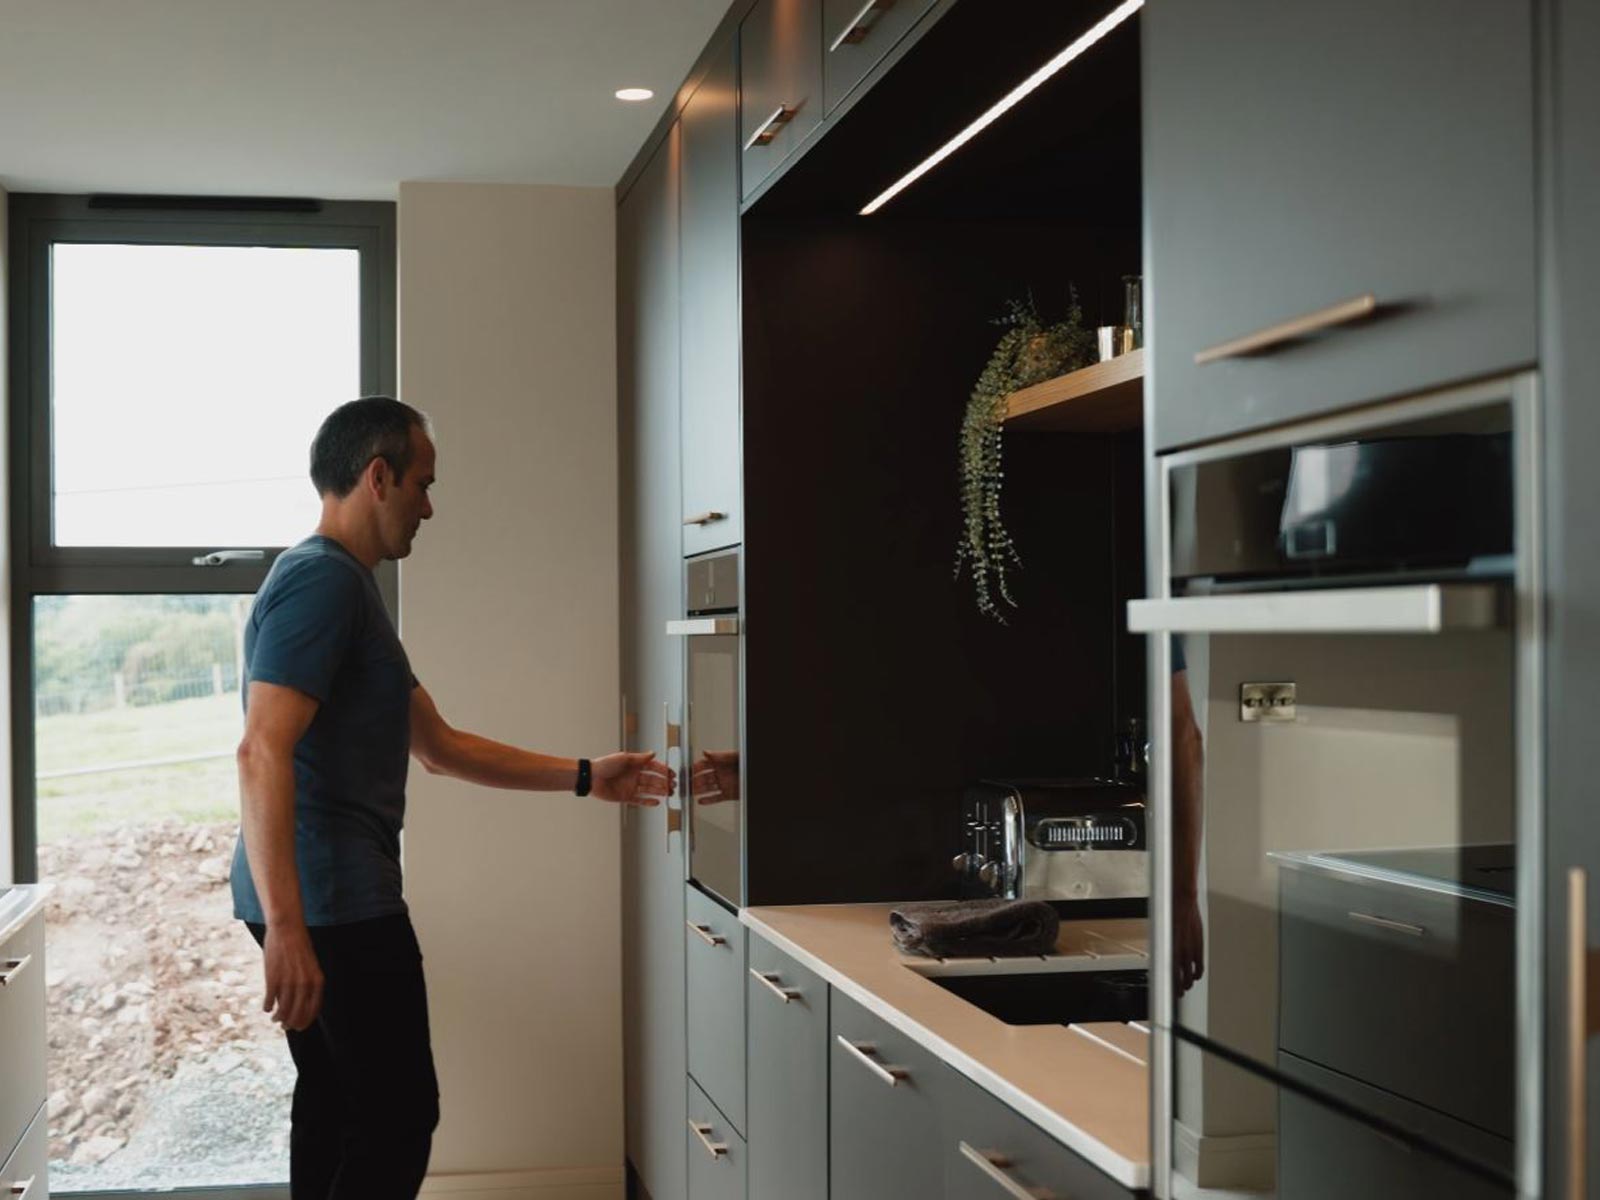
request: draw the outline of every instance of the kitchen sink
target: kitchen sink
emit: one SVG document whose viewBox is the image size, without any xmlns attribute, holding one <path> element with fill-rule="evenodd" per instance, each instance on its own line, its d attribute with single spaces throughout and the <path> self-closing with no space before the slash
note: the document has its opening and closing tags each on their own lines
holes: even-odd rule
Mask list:
<svg viewBox="0 0 1600 1200">
<path fill-rule="evenodd" d="M 928 975 L 929 980 L 1008 1024 L 1016 1025 L 1143 1021 L 1148 1018 L 1148 970 L 1086 970 L 1033 973 Z"/>
</svg>

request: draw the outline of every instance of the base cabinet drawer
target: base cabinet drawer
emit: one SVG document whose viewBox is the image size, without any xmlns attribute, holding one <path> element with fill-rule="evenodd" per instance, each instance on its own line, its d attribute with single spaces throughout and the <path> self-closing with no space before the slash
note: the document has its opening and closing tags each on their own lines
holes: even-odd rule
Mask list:
<svg viewBox="0 0 1600 1200">
<path fill-rule="evenodd" d="M 949 1068 L 910 1039 L 835 989 L 830 1000 L 830 1200 L 925 1200 L 942 1195 L 944 1171 L 941 1156 L 931 1151 L 940 1134 L 941 1102 L 949 1081 Z"/>
<path fill-rule="evenodd" d="M 25 1134 L 8 1160 L 0 1168 L 0 1196 L 8 1200 L 46 1200 L 48 1193 L 48 1119 L 42 1103 L 33 1115 Z"/>
<path fill-rule="evenodd" d="M 745 1142 L 720 1111 L 691 1080 L 688 1085 L 688 1179 L 690 1200 L 743 1200 L 746 1195 L 747 1152 Z"/>
<path fill-rule="evenodd" d="M 1057 1197 L 1061 1200 L 1128 1200 L 1135 1195 L 970 1080 L 953 1074 L 943 1111 L 943 1157 L 945 1165 L 945 1200 L 999 1200 L 1020 1195 Z"/>
<path fill-rule="evenodd" d="M 742 1134 L 745 1127 L 745 1066 L 746 932 L 738 917 L 691 885 L 686 891 L 687 936 L 687 1065 L 690 1076 Z"/>
<path fill-rule="evenodd" d="M 21 1140 L 46 1096 L 45 959 L 45 924 L 41 913 L 0 946 L 0 996 L 0 1132 L 0 1159 L 4 1159 Z M 11 1198 L 0 1190 L 0 1197 Z"/>
<path fill-rule="evenodd" d="M 750 1194 L 765 1200 L 828 1200 L 828 1037 L 829 989 L 824 980 L 752 932 L 748 944 L 747 1002 L 749 1039 L 747 1054 L 748 1082 L 747 1109 L 748 1173 Z"/>
</svg>

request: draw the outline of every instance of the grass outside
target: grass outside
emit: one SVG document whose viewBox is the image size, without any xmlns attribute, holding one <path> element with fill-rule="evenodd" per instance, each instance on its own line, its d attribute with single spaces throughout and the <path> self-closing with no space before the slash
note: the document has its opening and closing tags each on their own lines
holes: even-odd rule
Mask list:
<svg viewBox="0 0 1600 1200">
<path fill-rule="evenodd" d="M 172 818 L 195 823 L 238 819 L 237 773 L 232 754 L 243 728 L 239 695 L 233 692 L 217 696 L 82 715 L 58 715 L 39 719 L 36 732 L 37 768 L 41 772 L 216 752 L 225 756 L 207 761 L 168 766 L 136 768 L 39 781 L 37 807 L 40 843 L 46 844 L 124 824 Z"/>
</svg>

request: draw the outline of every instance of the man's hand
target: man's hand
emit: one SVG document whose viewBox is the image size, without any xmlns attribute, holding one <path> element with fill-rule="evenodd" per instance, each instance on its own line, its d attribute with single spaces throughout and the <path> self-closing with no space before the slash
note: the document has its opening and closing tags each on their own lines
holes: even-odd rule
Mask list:
<svg viewBox="0 0 1600 1200">
<path fill-rule="evenodd" d="M 591 764 L 591 794 L 600 799 L 619 803 L 653 807 L 674 793 L 676 782 L 675 773 L 657 760 L 653 752 L 621 752 L 594 759 Z"/>
<path fill-rule="evenodd" d="M 739 752 L 735 751 L 703 751 L 701 757 L 694 763 L 691 771 L 690 790 L 696 804 L 704 805 L 741 800 L 739 765 Z"/>
<path fill-rule="evenodd" d="M 1173 964 L 1177 996 L 1183 996 L 1204 975 L 1204 930 L 1196 896 L 1179 894 L 1173 900 L 1174 933 L 1173 938 L 1174 960 Z"/>
<path fill-rule="evenodd" d="M 322 1002 L 324 979 L 307 928 L 303 925 L 269 926 L 264 940 L 263 951 L 265 982 L 264 1012 L 271 1013 L 273 1020 L 290 1030 L 301 1031 L 309 1027 L 317 1018 Z"/>
</svg>

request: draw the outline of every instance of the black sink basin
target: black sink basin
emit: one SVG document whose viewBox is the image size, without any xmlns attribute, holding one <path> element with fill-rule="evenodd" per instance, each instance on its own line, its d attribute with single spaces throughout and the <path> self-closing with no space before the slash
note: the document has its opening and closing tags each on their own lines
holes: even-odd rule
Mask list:
<svg viewBox="0 0 1600 1200">
<path fill-rule="evenodd" d="M 1148 1016 L 1148 972 L 1144 970 L 1117 970 L 1113 971 L 1065 971 L 1030 974 L 931 975 L 930 980 L 1010 1025 L 1144 1021 Z"/>
</svg>

